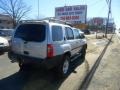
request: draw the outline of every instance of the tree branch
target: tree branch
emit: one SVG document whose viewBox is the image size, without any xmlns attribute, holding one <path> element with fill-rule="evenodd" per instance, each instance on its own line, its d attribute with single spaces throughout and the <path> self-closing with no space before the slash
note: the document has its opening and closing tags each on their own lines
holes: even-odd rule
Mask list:
<svg viewBox="0 0 120 90">
<path fill-rule="evenodd" d="M 17 23 L 24 17 L 25 17 L 26 14 L 30 11 L 30 7 L 27 7 L 25 4 L 22 0 L 0 0 L 0 9 L 5 13 L 11 17 L 12 17 L 13 22 L 14 23 L 12 24 Z"/>
</svg>

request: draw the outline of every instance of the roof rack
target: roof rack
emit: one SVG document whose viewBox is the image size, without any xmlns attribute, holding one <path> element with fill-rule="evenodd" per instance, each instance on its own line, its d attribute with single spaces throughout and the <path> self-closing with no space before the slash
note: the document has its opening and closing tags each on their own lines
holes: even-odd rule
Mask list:
<svg viewBox="0 0 120 90">
<path fill-rule="evenodd" d="M 19 22 L 21 23 L 34 22 L 52 22 L 56 23 L 65 24 L 71 26 L 72 26 L 72 24 L 68 22 L 62 20 L 56 19 L 52 17 L 48 18 L 46 18 L 38 20 L 23 20 Z"/>
<path fill-rule="evenodd" d="M 44 22 L 41 20 L 22 20 L 18 23 L 22 23 L 33 22 Z"/>
<path fill-rule="evenodd" d="M 56 23 L 65 24 L 67 25 L 72 26 L 72 24 L 68 22 L 58 19 L 51 17 L 49 18 L 45 18 L 41 20 L 45 21 L 54 22 Z"/>
</svg>

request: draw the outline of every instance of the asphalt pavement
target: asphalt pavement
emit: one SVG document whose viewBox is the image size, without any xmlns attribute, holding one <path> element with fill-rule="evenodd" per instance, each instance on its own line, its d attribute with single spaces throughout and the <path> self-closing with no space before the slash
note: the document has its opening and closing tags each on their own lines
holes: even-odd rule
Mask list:
<svg viewBox="0 0 120 90">
<path fill-rule="evenodd" d="M 47 88 L 50 88 L 50 90 L 55 90 L 55 88 L 59 88 L 64 81 L 65 80 L 56 78 L 55 73 L 50 70 L 49 71 L 47 70 L 42 69 L 38 68 L 39 69 L 35 68 L 30 69 L 23 71 L 19 71 L 19 67 L 18 67 L 17 63 L 11 63 L 9 59 L 7 57 L 7 53 L 5 54 L 0 56 L 0 90 L 31 90 L 32 87 L 32 90 L 37 90 L 36 87 L 38 87 L 34 85 L 36 79 L 40 81 L 42 80 L 44 82 L 37 83 L 37 85 L 41 86 L 42 90 L 44 90 L 46 87 L 46 83 L 47 85 L 48 83 Z M 73 70 L 82 63 L 81 62 L 81 60 L 79 60 L 80 62 L 76 61 L 78 62 L 70 63 L 73 64 L 71 68 L 71 72 L 77 73 Z M 33 83 L 33 84 L 29 86 L 29 82 L 31 84 L 32 81 Z M 53 89 L 51 87 L 51 85 L 54 86 Z M 72 78 L 77 80 L 77 76 L 76 78 Z M 78 85 L 80 84 L 78 83 L 77 83 Z M 65 85 L 67 84 L 62 84 Z M 83 76 L 85 76 L 84 74 Z M 51 83 L 52 81 L 52 85 Z M 79 73 L 78 74 L 79 76 Z M 79 79 L 78 80 L 79 82 Z"/>
<path fill-rule="evenodd" d="M 7 56 L 7 53 L 6 53 L 2 55 L 0 55 L 0 90 L 22 90 L 23 87 L 26 81 L 28 76 L 27 73 L 23 72 L 19 72 L 19 68 L 17 64 L 15 63 L 11 63 Z"/>
<path fill-rule="evenodd" d="M 0 69 L 1 69 L 10 65 L 11 65 L 11 63 L 7 56 L 7 53 L 0 55 Z"/>
</svg>

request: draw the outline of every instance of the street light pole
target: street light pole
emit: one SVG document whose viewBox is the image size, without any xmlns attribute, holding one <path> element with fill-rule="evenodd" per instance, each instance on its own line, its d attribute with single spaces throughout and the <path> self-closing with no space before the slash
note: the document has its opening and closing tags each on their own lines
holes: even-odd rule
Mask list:
<svg viewBox="0 0 120 90">
<path fill-rule="evenodd" d="M 107 39 L 108 27 L 109 19 L 111 12 L 111 1 L 113 0 L 109 0 L 108 7 L 109 7 L 108 10 L 109 8 L 108 12 L 108 16 L 106 24 L 105 32 L 105 36 Z"/>
</svg>

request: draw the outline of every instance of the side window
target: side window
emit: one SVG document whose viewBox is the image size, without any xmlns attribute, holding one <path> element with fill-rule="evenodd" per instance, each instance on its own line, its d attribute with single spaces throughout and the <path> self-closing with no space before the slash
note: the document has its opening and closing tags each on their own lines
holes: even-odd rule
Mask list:
<svg viewBox="0 0 120 90">
<path fill-rule="evenodd" d="M 78 30 L 76 29 L 74 29 L 75 40 L 76 39 L 80 39 L 80 34 Z"/>
<path fill-rule="evenodd" d="M 63 40 L 63 36 L 62 27 L 60 26 L 52 26 L 52 40 L 55 41 L 59 41 Z"/>
<path fill-rule="evenodd" d="M 73 30 L 70 28 L 66 27 L 65 30 L 65 32 L 67 40 L 71 40 L 74 39 Z"/>
</svg>

